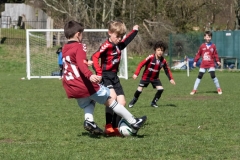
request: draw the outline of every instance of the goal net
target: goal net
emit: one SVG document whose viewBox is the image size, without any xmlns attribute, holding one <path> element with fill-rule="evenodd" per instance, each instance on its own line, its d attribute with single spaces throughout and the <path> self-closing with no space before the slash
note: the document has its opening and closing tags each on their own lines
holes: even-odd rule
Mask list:
<svg viewBox="0 0 240 160">
<path fill-rule="evenodd" d="M 58 63 L 58 56 L 57 51 L 63 44 L 67 42 L 67 40 L 64 35 L 64 29 L 26 29 L 26 60 L 27 64 L 26 69 L 27 75 L 27 79 L 36 78 L 60 78 L 60 71 Z M 91 55 L 96 52 L 102 43 L 106 40 L 107 36 L 107 29 L 84 29 L 83 37 L 83 41 L 87 46 L 87 56 L 90 60 Z M 121 62 L 119 68 L 118 77 L 128 79 L 127 60 L 127 49 L 125 48 L 122 52 Z M 91 67 L 89 68 L 94 72 Z"/>
</svg>

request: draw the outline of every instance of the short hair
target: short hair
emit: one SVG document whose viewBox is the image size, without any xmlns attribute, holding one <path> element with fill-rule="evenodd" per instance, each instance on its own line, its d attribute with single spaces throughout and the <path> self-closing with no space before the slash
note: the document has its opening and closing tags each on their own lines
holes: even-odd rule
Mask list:
<svg viewBox="0 0 240 160">
<path fill-rule="evenodd" d="M 157 48 L 160 48 L 164 50 L 162 51 L 166 51 L 167 47 L 168 48 L 167 44 L 162 41 L 157 41 L 154 46 L 154 48 L 155 52 Z"/>
<path fill-rule="evenodd" d="M 126 29 L 127 31 L 126 26 L 121 20 L 113 20 L 115 21 L 110 21 L 108 24 L 108 30 L 113 33 L 117 33 L 115 34 L 123 36 L 126 34 Z"/>
<path fill-rule="evenodd" d="M 212 32 L 210 31 L 205 31 L 204 36 L 208 35 L 208 36 L 212 37 Z"/>
<path fill-rule="evenodd" d="M 78 32 L 82 33 L 84 30 L 84 25 L 82 23 L 74 21 L 75 20 L 70 20 L 72 21 L 67 22 L 64 27 L 64 33 L 66 38 L 68 39 L 73 38 L 76 33 Z"/>
</svg>

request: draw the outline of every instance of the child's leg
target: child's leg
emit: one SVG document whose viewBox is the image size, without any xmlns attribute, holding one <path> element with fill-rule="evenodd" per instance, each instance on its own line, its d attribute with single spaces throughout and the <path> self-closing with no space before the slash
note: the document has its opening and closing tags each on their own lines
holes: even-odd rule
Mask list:
<svg viewBox="0 0 240 160">
<path fill-rule="evenodd" d="M 113 117 L 112 117 L 114 113 L 113 114 L 112 108 L 111 110 L 108 106 L 105 110 L 106 112 L 105 111 L 106 115 L 106 124 L 111 124 L 112 122 Z M 113 99 L 117 99 L 117 96 L 113 88 L 110 88 L 112 89 L 108 89 L 110 90 L 110 94 Z"/>
<path fill-rule="evenodd" d="M 134 129 L 138 129 L 144 124 L 148 117 L 144 116 L 140 118 L 135 118 L 123 105 L 119 104 L 116 100 L 111 97 L 113 95 L 109 95 L 110 93 L 109 89 L 108 88 L 101 85 L 99 91 L 89 97 L 93 99 L 93 100 L 101 104 L 103 104 L 104 103 L 106 107 L 110 107 L 113 111 L 121 117 L 128 121 Z"/>
<path fill-rule="evenodd" d="M 88 97 L 86 98 L 81 98 L 77 99 L 78 104 L 80 108 L 84 109 L 84 116 L 85 122 L 84 120 L 84 125 L 83 125 L 85 130 L 89 131 L 91 133 L 96 135 L 100 135 L 103 134 L 103 130 L 97 126 L 97 125 L 94 121 L 93 113 L 94 111 L 95 106 L 95 102 Z"/>
<path fill-rule="evenodd" d="M 197 90 L 198 87 L 205 72 L 205 68 L 203 73 L 201 70 L 202 69 L 200 69 L 197 79 L 195 81 L 193 90 Z"/>
<path fill-rule="evenodd" d="M 93 102 L 92 101 L 89 105 L 84 108 L 84 112 L 85 120 L 87 120 L 91 122 L 95 121 L 94 120 L 93 113 L 94 113 L 95 103 Z"/>
<path fill-rule="evenodd" d="M 152 101 L 154 103 L 156 103 L 160 98 L 164 90 L 162 86 L 157 86 L 156 89 L 157 87 L 157 91 Z"/>
<path fill-rule="evenodd" d="M 144 88 L 139 86 L 134 94 L 134 98 L 132 99 L 135 99 L 137 101 L 143 90 L 143 89 Z"/>
<path fill-rule="evenodd" d="M 209 72 L 212 79 L 217 89 L 221 87 L 220 86 L 218 79 L 215 75 L 215 71 L 211 71 Z"/>
<path fill-rule="evenodd" d="M 113 115 L 112 123 L 112 127 L 115 128 L 119 127 L 118 126 L 118 124 L 122 117 L 118 116 L 115 112 Z M 124 106 L 125 106 L 126 102 L 124 95 L 118 95 L 117 98 L 117 102 Z"/>
<path fill-rule="evenodd" d="M 135 91 L 133 99 L 131 100 L 128 106 L 130 108 L 134 106 L 134 105 L 137 101 L 143 90 L 143 87 L 147 86 L 145 87 L 147 87 L 149 83 L 145 83 L 145 82 L 141 80 L 139 85 L 136 91 Z"/>
</svg>

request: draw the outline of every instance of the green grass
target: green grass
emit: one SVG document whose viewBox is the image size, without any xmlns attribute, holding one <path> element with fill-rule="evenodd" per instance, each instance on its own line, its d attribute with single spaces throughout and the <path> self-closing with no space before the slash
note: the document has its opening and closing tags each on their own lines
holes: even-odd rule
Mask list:
<svg viewBox="0 0 240 160">
<path fill-rule="evenodd" d="M 172 72 L 176 82 L 175 86 L 169 83 L 165 74 L 161 72 L 160 77 L 165 90 L 159 102 L 159 108 L 154 108 L 150 107 L 150 103 L 156 91 L 150 86 L 144 90 L 137 104 L 132 108 L 127 108 L 136 116 L 148 115 L 148 120 L 144 128 L 140 129 L 137 137 L 119 138 L 121 137 L 95 137 L 88 134 L 83 128 L 84 115 L 82 110 L 78 107 L 76 101 L 67 99 L 60 80 L 54 79 L 43 79 L 21 80 L 21 77 L 26 77 L 24 53 L 8 52 L 10 50 L 4 46 L 0 46 L 0 66 L 0 97 L 1 101 L 0 106 L 0 160 L 22 160 L 31 159 L 44 160 L 49 159 L 53 160 L 66 159 L 72 160 L 85 159 L 108 159 L 123 160 L 134 159 L 138 160 L 143 159 L 174 159 L 239 159 L 240 155 L 240 134 L 239 85 L 238 80 L 240 76 L 239 72 L 217 71 L 216 74 L 219 79 L 223 91 L 223 95 L 217 95 L 215 87 L 211 79 L 209 74 L 205 74 L 201 83 L 197 94 L 192 96 L 189 94 L 192 89 L 195 79 L 198 73 L 197 69 L 190 71 L 190 77 L 186 77 L 186 72 L 178 71 Z M 140 79 L 134 80 L 130 78 L 129 80 L 120 79 L 124 89 L 127 102 L 131 100 Z M 103 105 L 97 105 L 95 111 L 95 120 L 99 126 L 103 127 L 105 122 L 104 109 Z M 129 77 L 131 77 L 137 64 L 143 58 L 135 57 L 129 60 Z"/>
</svg>

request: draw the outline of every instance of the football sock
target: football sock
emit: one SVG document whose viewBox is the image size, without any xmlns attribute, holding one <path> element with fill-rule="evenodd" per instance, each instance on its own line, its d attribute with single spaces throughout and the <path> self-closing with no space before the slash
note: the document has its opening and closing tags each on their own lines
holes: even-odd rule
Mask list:
<svg viewBox="0 0 240 160">
<path fill-rule="evenodd" d="M 121 119 L 120 115 L 119 117 L 115 112 L 113 115 L 112 124 L 113 128 L 117 128 L 118 126 L 118 124 Z"/>
<path fill-rule="evenodd" d="M 136 121 L 136 120 L 132 114 L 122 105 L 118 103 L 118 102 L 114 100 L 109 107 L 112 108 L 115 113 L 126 120 L 131 124 L 135 123 Z"/>
<path fill-rule="evenodd" d="M 161 89 L 157 90 L 157 91 L 155 95 L 155 97 L 154 97 L 152 102 L 156 102 L 155 103 L 160 99 L 162 92 L 163 94 L 164 89 Z"/>
<path fill-rule="evenodd" d="M 95 107 L 93 103 L 91 103 L 86 107 L 84 108 L 85 120 L 87 120 L 91 122 L 95 121 L 94 120 L 93 116 L 94 108 Z"/>
<path fill-rule="evenodd" d="M 113 117 L 113 110 L 111 108 L 107 107 L 106 106 L 105 112 L 106 124 L 108 124 L 112 123 Z"/>
<path fill-rule="evenodd" d="M 134 98 L 137 99 L 138 99 L 140 95 L 142 92 L 143 91 L 139 91 L 137 89 L 134 95 Z"/>
<path fill-rule="evenodd" d="M 213 78 L 213 81 L 216 87 L 216 88 L 220 88 L 220 85 L 217 77 Z"/>
<path fill-rule="evenodd" d="M 198 86 L 200 83 L 201 79 L 197 78 L 194 85 L 194 90 L 197 90 Z"/>
</svg>

